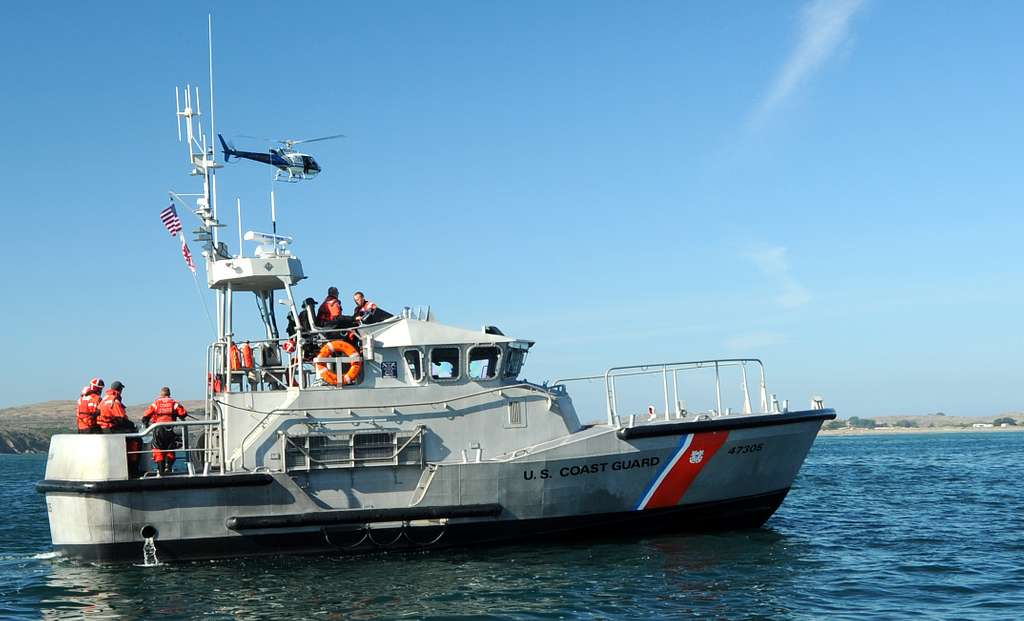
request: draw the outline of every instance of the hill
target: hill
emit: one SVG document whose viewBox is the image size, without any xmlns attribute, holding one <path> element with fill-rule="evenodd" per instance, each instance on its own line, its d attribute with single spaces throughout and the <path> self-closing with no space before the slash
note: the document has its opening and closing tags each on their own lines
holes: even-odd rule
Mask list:
<svg viewBox="0 0 1024 621">
<path fill-rule="evenodd" d="M 75 401 L 48 401 L 40 403 L 24 405 L 0 409 L 0 453 L 45 453 L 48 449 L 50 435 L 75 432 Z M 199 416 L 204 412 L 204 401 L 183 401 L 182 403 L 191 415 Z M 137 422 L 140 420 L 148 403 L 127 406 L 128 417 Z"/>
<path fill-rule="evenodd" d="M 847 429 L 873 429 L 877 431 L 889 429 L 898 430 L 914 430 L 933 431 L 974 429 L 975 424 L 991 424 L 996 421 L 1005 422 L 1012 421 L 1011 426 L 1024 428 L 1024 412 L 1006 412 L 995 416 L 948 416 L 941 413 L 922 415 L 889 415 L 885 416 L 840 418 L 825 424 L 823 428 L 826 431 L 837 431 Z"/>
</svg>

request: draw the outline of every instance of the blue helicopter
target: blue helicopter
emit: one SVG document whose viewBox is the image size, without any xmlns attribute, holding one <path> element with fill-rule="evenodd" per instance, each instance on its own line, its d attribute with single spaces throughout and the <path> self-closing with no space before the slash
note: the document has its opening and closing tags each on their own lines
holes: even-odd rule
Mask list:
<svg viewBox="0 0 1024 621">
<path fill-rule="evenodd" d="M 345 137 L 341 134 L 304 140 L 276 140 L 283 146 L 279 148 L 272 148 L 266 153 L 237 150 L 224 139 L 223 135 L 217 134 L 223 149 L 224 158 L 226 163 L 233 156 L 239 159 L 247 159 L 271 165 L 278 169 L 275 175 L 275 180 L 294 182 L 311 179 L 321 172 L 321 168 L 312 156 L 304 153 L 296 152 L 293 147 L 299 144 L 308 143 Z"/>
</svg>

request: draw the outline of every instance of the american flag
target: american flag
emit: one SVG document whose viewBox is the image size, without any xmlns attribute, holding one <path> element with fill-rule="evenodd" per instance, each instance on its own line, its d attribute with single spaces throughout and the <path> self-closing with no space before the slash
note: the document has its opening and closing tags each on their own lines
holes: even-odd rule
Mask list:
<svg viewBox="0 0 1024 621">
<path fill-rule="evenodd" d="M 182 254 L 185 261 L 190 270 L 194 273 L 196 272 L 196 268 L 193 261 L 191 252 L 186 243 L 182 238 Z M 179 224 L 179 230 L 180 228 L 180 222 Z"/>
<path fill-rule="evenodd" d="M 183 229 L 182 224 L 173 204 L 172 204 L 160 213 L 160 217 L 162 222 L 169 232 L 172 237 L 181 233 Z"/>
</svg>

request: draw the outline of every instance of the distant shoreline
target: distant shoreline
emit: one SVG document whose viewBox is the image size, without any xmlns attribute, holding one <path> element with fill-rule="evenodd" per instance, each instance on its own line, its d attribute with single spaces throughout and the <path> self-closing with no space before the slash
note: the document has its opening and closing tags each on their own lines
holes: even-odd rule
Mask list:
<svg viewBox="0 0 1024 621">
<path fill-rule="evenodd" d="M 897 435 L 943 433 L 970 433 L 1017 432 L 1024 431 L 1024 426 L 1019 426 L 978 428 L 948 427 L 896 427 L 874 428 L 854 428 L 827 430 L 821 430 L 818 435 L 825 436 L 850 436 L 873 435 Z"/>
</svg>

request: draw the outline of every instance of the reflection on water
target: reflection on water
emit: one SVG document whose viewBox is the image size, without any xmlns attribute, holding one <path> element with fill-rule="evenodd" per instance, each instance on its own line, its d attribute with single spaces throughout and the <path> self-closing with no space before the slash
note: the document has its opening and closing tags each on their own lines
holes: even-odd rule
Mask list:
<svg viewBox="0 0 1024 621">
<path fill-rule="evenodd" d="M 767 530 L 727 535 L 708 535 L 539 547 L 509 546 L 473 551 L 358 557 L 282 557 L 142 567 L 82 565 L 61 558 L 50 562 L 45 578 L 21 593 L 21 605 L 53 618 L 82 614 L 94 618 L 188 618 L 198 615 L 213 619 L 310 617 L 362 619 L 396 616 L 423 618 L 463 615 L 542 618 L 587 617 L 632 617 L 639 609 L 658 617 L 701 611 L 725 614 L 737 603 L 734 593 L 751 590 L 769 593 L 785 590 L 794 575 L 783 569 L 797 561 L 800 553 L 784 536 Z M 779 567 L 780 571 L 750 571 L 763 566 Z"/>
<path fill-rule="evenodd" d="M 1024 434 L 998 434 L 880 438 L 823 438 L 818 441 L 790 496 L 764 530 L 559 545 L 523 545 L 415 554 L 382 554 L 364 557 L 276 557 L 149 567 L 81 565 L 61 558 L 41 558 L 49 547 L 44 505 L 31 486 L 42 471 L 43 459 L 0 456 L 0 498 L 11 516 L 0 524 L 0 618 L 235 619 L 302 619 L 441 618 L 462 615 L 484 618 L 676 618 L 690 616 L 737 619 L 908 618 L 1024 619 L 1023 500 L 1015 476 L 1024 447 Z"/>
</svg>

